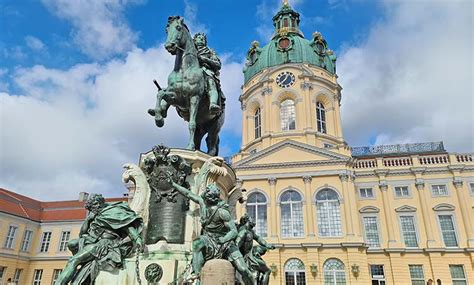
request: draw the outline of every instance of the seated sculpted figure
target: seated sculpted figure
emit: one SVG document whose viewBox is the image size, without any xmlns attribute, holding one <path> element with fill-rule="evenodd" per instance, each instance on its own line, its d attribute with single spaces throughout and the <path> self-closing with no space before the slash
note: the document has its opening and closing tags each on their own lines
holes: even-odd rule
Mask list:
<svg viewBox="0 0 474 285">
<path fill-rule="evenodd" d="M 68 242 L 68 247 L 73 254 L 63 271 L 59 277 L 56 284 L 64 285 L 69 283 L 81 285 L 84 284 L 93 284 L 100 270 L 110 271 L 122 268 L 124 258 L 128 256 L 134 248 L 142 250 L 143 246 L 143 241 L 141 235 L 143 224 L 142 219 L 124 202 L 106 203 L 104 198 L 99 194 L 91 194 L 85 204 L 85 208 L 90 212 L 81 227 L 79 235 L 79 239 L 75 239 Z"/>
<path fill-rule="evenodd" d="M 239 231 L 236 242 L 250 270 L 253 271 L 258 285 L 268 285 L 271 269 L 266 264 L 262 257 L 268 249 L 276 249 L 272 244 L 268 244 L 265 240 L 254 231 L 255 224 L 246 212 L 240 219 L 239 227 Z M 259 245 L 253 246 L 255 240 Z"/>
<path fill-rule="evenodd" d="M 235 224 L 230 213 L 228 205 L 220 199 L 220 190 L 216 184 L 209 184 L 200 196 L 176 183 L 172 182 L 175 189 L 183 195 L 200 205 L 200 218 L 202 229 L 201 235 L 193 241 L 192 250 L 193 251 L 192 262 L 193 274 L 198 275 L 206 261 L 213 259 L 225 259 L 229 260 L 242 277 L 245 285 L 254 285 L 254 279 L 243 257 L 234 241 L 237 236 L 238 232 Z"/>
</svg>

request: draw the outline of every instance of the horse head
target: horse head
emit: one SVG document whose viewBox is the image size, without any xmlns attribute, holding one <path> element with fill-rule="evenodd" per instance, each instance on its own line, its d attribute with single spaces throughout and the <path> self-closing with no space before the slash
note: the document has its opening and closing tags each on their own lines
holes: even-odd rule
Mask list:
<svg viewBox="0 0 474 285">
<path fill-rule="evenodd" d="M 175 55 L 178 49 L 183 50 L 186 43 L 185 33 L 189 33 L 189 29 L 187 27 L 184 23 L 184 19 L 179 16 L 170 16 L 168 19 L 168 23 L 166 27 L 167 37 L 165 44 L 165 49 L 173 55 Z"/>
</svg>

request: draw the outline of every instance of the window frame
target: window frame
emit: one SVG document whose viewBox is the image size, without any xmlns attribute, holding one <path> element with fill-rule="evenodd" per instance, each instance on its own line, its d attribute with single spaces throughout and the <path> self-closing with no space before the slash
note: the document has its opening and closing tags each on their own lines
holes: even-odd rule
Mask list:
<svg viewBox="0 0 474 285">
<path fill-rule="evenodd" d="M 384 282 L 383 284 L 387 284 L 386 276 L 385 272 L 385 268 L 384 264 L 369 264 L 369 275 L 371 279 L 371 285 L 373 281 L 377 281 L 379 285 L 382 283 L 379 282 L 383 281 Z M 380 278 L 374 277 L 374 275 L 372 273 L 372 266 L 380 266 L 382 267 L 383 275 L 375 275 L 377 276 L 381 276 L 384 278 Z M 374 279 L 375 278 L 377 279 Z"/>
<path fill-rule="evenodd" d="M 326 118 L 327 110 L 322 102 L 318 101 L 316 103 L 316 120 L 317 132 L 327 134 L 327 120 Z"/>
<path fill-rule="evenodd" d="M 343 237 L 343 223 L 341 211 L 341 198 L 338 192 L 334 189 L 325 187 L 325 188 L 320 189 L 316 192 L 314 196 L 314 200 L 316 208 L 316 220 L 318 231 L 318 238 L 338 238 Z M 328 218 L 328 222 L 327 222 L 329 230 L 329 235 L 322 235 L 321 232 L 320 220 L 322 222 L 321 218 L 319 204 L 327 204 L 325 209 L 329 209 L 330 205 L 335 203 L 337 201 L 337 210 L 339 218 L 338 222 L 329 218 L 330 217 L 329 213 L 326 213 Z M 337 196 L 337 200 L 319 200 L 318 202 L 317 196 L 320 192 L 325 190 L 329 190 L 334 192 Z M 330 234 L 331 228 L 333 228 L 339 223 L 340 227 L 339 228 L 339 234 L 335 235 Z"/>
<path fill-rule="evenodd" d="M 44 273 L 43 269 L 34 269 L 33 275 L 33 279 L 32 284 L 35 285 L 40 285 L 42 280 L 43 273 Z"/>
<path fill-rule="evenodd" d="M 15 224 L 9 224 L 7 232 L 7 236 L 6 234 L 5 239 L 3 246 L 4 249 L 14 250 L 16 246 L 16 238 L 19 231 L 19 225 Z M 11 230 L 12 229 L 14 229 L 13 234 L 14 235 L 10 236 Z"/>
<path fill-rule="evenodd" d="M 71 230 L 69 229 L 63 229 L 60 234 L 59 239 L 58 248 L 58 252 L 64 252 L 68 251 L 68 249 L 67 245 L 69 241 L 71 238 Z M 66 234 L 64 233 L 69 233 L 68 235 L 68 239 L 65 241 L 63 241 L 63 234 Z"/>
<path fill-rule="evenodd" d="M 361 187 L 357 187 L 357 192 L 360 200 L 369 200 L 376 199 L 376 195 L 374 189 L 374 187 L 364 186 L 359 186 Z M 366 196 L 366 197 L 361 196 L 362 190 L 369 190 L 367 189 L 371 189 L 372 195 L 371 197 Z M 367 191 L 365 191 L 366 193 L 367 195 Z"/>
<path fill-rule="evenodd" d="M 361 216 L 361 223 L 363 228 L 364 236 L 364 242 L 368 245 L 369 245 L 367 242 L 367 233 L 365 225 L 364 218 L 375 218 L 377 227 L 377 233 L 379 241 L 379 246 L 377 247 L 373 247 L 369 246 L 368 249 L 378 249 L 382 248 L 382 237 L 380 225 L 379 218 L 377 213 L 362 213 Z"/>
<path fill-rule="evenodd" d="M 474 182 L 468 182 L 469 191 L 471 196 L 474 196 Z"/>
<path fill-rule="evenodd" d="M 51 285 L 56 285 L 57 279 L 58 279 L 60 274 L 62 273 L 63 269 L 53 269 L 53 271 Z"/>
<path fill-rule="evenodd" d="M 22 284 L 20 283 L 21 277 L 21 273 L 23 272 L 23 268 L 16 268 L 14 274 L 12 278 L 12 282 L 15 284 Z M 1 279 L 0 281 L 1 283 Z"/>
<path fill-rule="evenodd" d="M 350 275 L 347 279 L 346 266 L 343 261 L 337 258 L 332 257 L 327 259 L 326 259 L 322 266 L 322 270 L 323 284 L 326 284 L 326 278 L 325 280 L 326 274 L 326 273 L 330 273 L 332 275 L 333 281 L 332 285 L 338 285 L 336 275 L 337 272 L 344 272 L 344 284 L 347 284 L 347 280 L 350 279 Z M 329 270 L 325 268 L 325 265 L 331 260 L 336 260 L 342 264 L 344 268 L 345 269 L 331 269 Z"/>
<path fill-rule="evenodd" d="M 448 269 L 449 267 L 450 277 L 452 282 L 454 283 L 454 281 L 464 281 L 466 285 L 468 284 L 468 280 L 464 266 L 464 264 L 449 264 Z M 459 278 L 453 278 L 451 270 L 451 266 L 452 267 L 454 266 L 458 266 L 462 268 L 464 277 L 463 279 Z"/>
<path fill-rule="evenodd" d="M 413 213 L 399 213 L 398 216 L 399 226 L 401 238 L 406 249 L 415 249 L 420 248 L 420 240 L 418 228 L 417 219 L 415 214 Z M 413 220 L 413 224 L 416 242 L 418 244 L 415 246 L 407 246 L 406 242 L 405 241 L 405 232 L 403 231 L 402 222 L 402 217 L 411 217 Z"/>
<path fill-rule="evenodd" d="M 248 201 L 250 197 L 250 196 L 255 194 L 255 195 L 259 194 L 264 196 L 265 198 L 265 202 L 251 202 L 250 204 L 246 202 L 245 208 L 246 206 L 246 211 L 248 214 L 248 209 L 247 207 L 252 206 L 250 207 L 255 207 L 256 218 L 254 220 L 255 225 L 254 229 L 257 234 L 263 237 L 267 237 L 268 235 L 268 212 L 269 200 L 267 196 L 261 191 L 260 190 L 256 190 L 251 192 L 247 195 L 247 200 Z M 263 234 L 259 232 L 258 231 L 259 227 L 258 214 L 259 213 L 258 206 L 265 206 L 266 218 L 265 229 L 265 233 Z"/>
<path fill-rule="evenodd" d="M 300 192 L 295 189 L 291 188 L 282 191 L 279 197 L 278 201 L 280 209 L 280 224 L 281 222 L 280 231 L 281 237 L 286 239 L 297 238 L 303 238 L 305 235 L 305 228 L 304 217 L 305 213 L 303 205 L 304 205 L 304 197 Z M 290 206 L 290 214 L 291 218 L 290 225 L 290 232 L 295 232 L 294 228 L 295 222 L 295 220 L 293 210 L 293 205 L 297 205 L 301 206 L 301 218 L 302 230 L 301 235 L 291 235 L 287 236 L 283 234 L 283 227 L 282 223 L 283 209 L 282 205 L 286 205 L 284 204 L 289 204 Z M 301 198 L 301 201 L 281 201 L 281 197 L 288 191 L 293 191 L 299 194 Z"/>
<path fill-rule="evenodd" d="M 450 192 L 449 187 L 447 183 L 431 183 L 430 185 L 430 189 L 431 195 L 433 198 L 442 197 L 448 197 L 450 196 Z M 446 191 L 446 194 L 435 194 L 433 191 L 433 187 L 436 186 L 444 186 Z"/>
<path fill-rule="evenodd" d="M 439 232 L 441 236 L 441 240 L 443 241 L 443 246 L 444 244 L 445 248 L 459 248 L 460 239 L 459 238 L 458 233 L 458 229 L 457 227 L 455 214 L 452 212 L 438 212 L 437 214 L 436 212 L 438 226 Z M 445 241 L 444 239 L 442 226 L 441 225 L 440 216 L 451 216 L 451 218 L 453 225 L 453 229 L 456 240 L 456 246 L 447 246 Z"/>
<path fill-rule="evenodd" d="M 262 127 L 261 112 L 261 108 L 259 107 L 257 107 L 254 113 L 254 139 L 258 139 L 262 137 Z"/>
<path fill-rule="evenodd" d="M 287 98 L 287 99 L 282 100 L 280 104 L 280 109 L 279 113 L 280 119 L 280 127 L 282 132 L 293 131 L 297 129 L 296 123 L 296 102 L 295 100 L 291 98 Z M 291 113 L 289 109 L 288 111 L 288 120 L 286 126 L 285 124 L 285 128 L 283 128 L 283 122 L 282 113 L 283 107 L 286 108 L 291 108 L 291 106 L 294 110 L 294 128 L 291 128 L 291 124 L 289 118 L 291 118 Z M 285 106 L 283 104 L 288 101 L 290 101 L 294 104 L 291 105 Z"/>
<path fill-rule="evenodd" d="M 412 190 L 411 190 L 409 185 L 394 185 L 393 187 L 392 185 L 393 194 L 395 199 L 408 199 L 412 198 Z M 407 194 L 405 195 L 403 195 L 403 192 L 404 191 L 400 192 L 402 195 L 400 196 L 397 195 L 397 188 L 406 188 L 407 192 Z"/>
<path fill-rule="evenodd" d="M 425 283 L 426 278 L 425 277 L 424 268 L 423 264 L 411 264 L 407 265 L 409 266 L 409 271 L 411 283 L 413 285 L 417 285 L 417 284 L 413 282 L 421 281 L 423 285 L 427 283 Z M 411 268 L 415 266 L 420 267 L 421 269 L 422 277 L 423 275 L 422 279 L 417 277 L 413 277 L 412 272 L 410 269 Z"/>
<path fill-rule="evenodd" d="M 51 243 L 52 235 L 52 231 L 44 231 L 41 236 L 39 244 L 38 252 L 41 253 L 46 253 L 49 251 Z M 47 242 L 45 242 L 45 235 L 48 234 L 49 232 L 49 237 Z M 46 249 L 43 252 L 43 244 L 45 244 L 47 243 Z"/>
<path fill-rule="evenodd" d="M 292 276 L 294 280 L 294 284 L 296 285 L 298 284 L 297 275 L 299 273 L 303 273 L 304 279 L 304 284 L 306 284 L 306 268 L 303 261 L 302 261 L 298 258 L 296 258 L 292 257 L 294 258 L 289 258 L 285 263 L 283 269 L 284 267 L 284 279 L 285 285 L 286 285 L 287 272 L 288 274 L 292 274 Z M 296 260 L 300 262 L 302 264 L 303 268 L 304 269 L 299 269 L 288 271 L 287 266 L 290 261 L 293 261 L 291 260 Z"/>
<path fill-rule="evenodd" d="M 24 252 L 28 252 L 30 249 L 32 242 L 34 234 L 34 231 L 28 228 L 24 230 L 24 232 L 20 247 L 20 251 Z M 27 235 L 29 232 L 30 234 L 27 240 Z"/>
<path fill-rule="evenodd" d="M 5 274 L 7 267 L 3 266 L 0 266 L 0 283 L 1 285 L 3 281 L 3 277 L 5 276 Z"/>
</svg>

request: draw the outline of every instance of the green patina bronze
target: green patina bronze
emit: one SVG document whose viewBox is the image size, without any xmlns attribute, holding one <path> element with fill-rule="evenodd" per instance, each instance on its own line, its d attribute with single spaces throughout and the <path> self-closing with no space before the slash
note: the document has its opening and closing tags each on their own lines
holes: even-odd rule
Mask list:
<svg viewBox="0 0 474 285">
<path fill-rule="evenodd" d="M 255 224 L 249 216 L 245 213 L 240 219 L 238 231 L 238 235 L 236 239 L 236 243 L 246 262 L 249 268 L 253 272 L 257 285 L 268 285 L 270 276 L 271 270 L 266 264 L 262 257 L 269 249 L 276 249 L 273 245 L 269 244 L 254 231 Z M 255 241 L 259 244 L 254 246 L 254 242 Z"/>
<path fill-rule="evenodd" d="M 145 159 L 143 169 L 150 187 L 150 192 L 148 214 L 149 214 L 146 235 L 146 244 L 153 244 L 161 240 L 165 240 L 169 243 L 184 244 L 186 210 L 189 210 L 189 200 L 183 196 L 178 194 L 169 181 L 170 177 L 175 182 L 185 187 L 189 187 L 186 178 L 191 172 L 191 167 L 184 159 L 177 155 L 169 155 L 170 149 L 164 146 L 161 145 L 153 147 L 152 151 L 153 155 Z"/>
<path fill-rule="evenodd" d="M 238 231 L 230 212 L 229 207 L 220 197 L 220 189 L 213 183 L 207 186 L 200 196 L 176 183 L 173 182 L 173 186 L 183 195 L 187 197 L 200 206 L 200 218 L 202 230 L 201 235 L 193 241 L 192 250 L 193 254 L 192 259 L 192 268 L 195 275 L 199 274 L 205 262 L 211 259 L 225 259 L 229 260 L 240 274 L 243 280 L 246 285 L 255 285 L 255 280 L 244 258 L 236 244 L 234 239 L 238 236 Z"/>
<path fill-rule="evenodd" d="M 196 34 L 193 39 L 182 18 L 178 16 L 173 16 L 168 18 L 167 33 L 167 39 L 165 45 L 166 50 L 176 56 L 174 68 L 168 78 L 168 87 L 164 89 L 159 88 L 155 109 L 149 109 L 148 113 L 154 117 L 157 127 L 163 127 L 169 106 L 175 106 L 178 113 L 185 120 L 189 122 L 189 139 L 187 148 L 191 150 L 200 149 L 202 139 L 206 134 L 207 153 L 214 157 L 218 154 L 219 140 L 219 133 L 224 121 L 225 98 L 220 88 L 219 73 L 221 63 L 215 52 L 207 47 L 207 40 L 205 34 Z"/>
<path fill-rule="evenodd" d="M 75 239 L 68 242 L 68 247 L 73 254 L 57 281 L 57 284 L 65 285 L 69 283 L 78 285 L 93 284 L 96 277 L 101 270 L 110 271 L 123 268 L 124 258 L 130 255 L 134 248 L 140 251 L 143 249 L 143 241 L 141 235 L 143 224 L 142 219 L 123 202 L 110 203 L 106 203 L 101 194 L 92 194 L 86 202 L 85 207 L 89 213 L 81 227 L 79 235 L 79 239 Z"/>
<path fill-rule="evenodd" d="M 334 52 L 329 49 L 327 43 L 319 32 L 315 32 L 311 41 L 305 39 L 299 28 L 300 14 L 295 11 L 285 2 L 281 8 L 273 18 L 273 23 L 275 30 L 271 40 L 268 44 L 261 48 L 256 41 L 252 42 L 251 46 L 247 54 L 247 62 L 243 71 L 246 84 L 253 76 L 267 68 L 288 63 L 304 63 L 320 67 L 325 69 L 332 74 L 336 73 L 335 63 L 336 59 Z"/>
</svg>

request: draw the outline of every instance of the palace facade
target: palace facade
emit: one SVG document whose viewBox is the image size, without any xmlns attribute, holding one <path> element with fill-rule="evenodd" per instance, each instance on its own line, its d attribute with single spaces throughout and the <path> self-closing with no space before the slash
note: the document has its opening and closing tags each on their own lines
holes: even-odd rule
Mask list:
<svg viewBox="0 0 474 285">
<path fill-rule="evenodd" d="M 257 232 L 278 247 L 264 256 L 272 271 L 271 284 L 464 284 L 474 283 L 474 163 L 472 154 L 448 153 L 441 142 L 367 147 L 349 147 L 344 138 L 341 125 L 341 90 L 335 70 L 335 57 L 321 34 L 316 32 L 310 41 L 304 38 L 299 28 L 299 14 L 286 3 L 273 18 L 275 32 L 270 42 L 263 47 L 254 41 L 247 55 L 247 64 L 244 70 L 245 80 L 240 98 L 243 115 L 242 149 L 233 158 L 233 166 L 243 188 L 247 190 L 247 200 L 240 213 L 246 212 L 255 219 Z"/>
<path fill-rule="evenodd" d="M 299 14 L 285 2 L 273 19 L 275 32 L 270 42 L 262 47 L 254 41 L 247 55 L 248 62 L 244 70 L 245 80 L 240 98 L 243 114 L 241 151 L 232 157 L 232 164 L 241 185 L 246 190 L 247 202 L 236 210 L 239 216 L 246 212 L 256 220 L 256 231 L 277 247 L 263 256 L 272 270 L 270 285 L 332 284 L 474 284 L 474 154 L 447 153 L 441 142 L 365 147 L 350 147 L 344 139 L 341 121 L 341 87 L 337 81 L 335 56 L 320 33 L 313 33 L 311 40 L 305 39 L 299 28 Z M 65 247 L 70 237 L 77 237 L 86 212 L 83 208 L 85 193 L 76 201 L 41 202 L 0 188 L 0 285 L 7 284 L 8 279 L 17 284 L 53 284 L 70 254 Z M 127 200 L 117 197 L 108 201 Z"/>
</svg>

